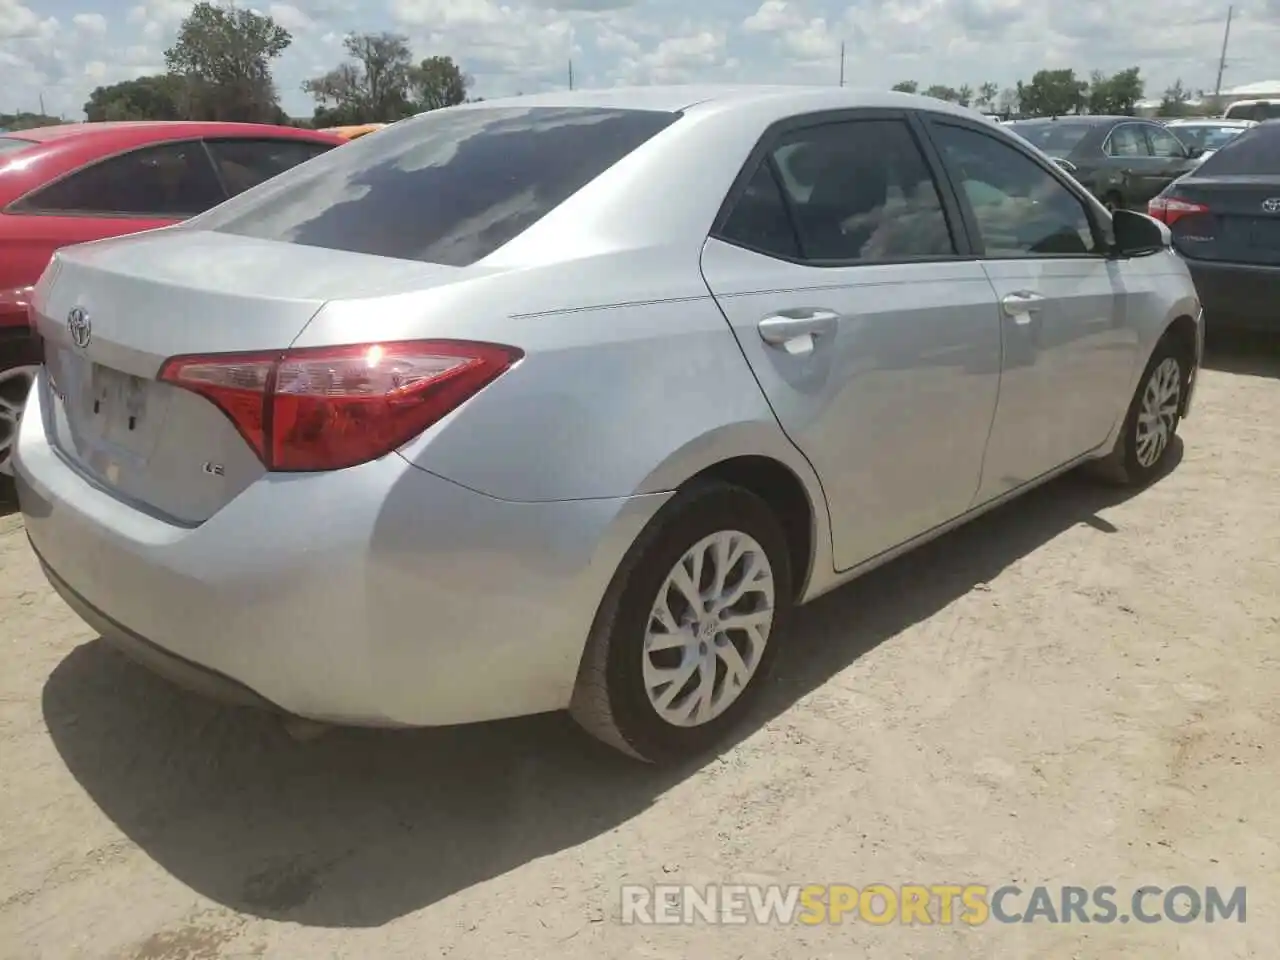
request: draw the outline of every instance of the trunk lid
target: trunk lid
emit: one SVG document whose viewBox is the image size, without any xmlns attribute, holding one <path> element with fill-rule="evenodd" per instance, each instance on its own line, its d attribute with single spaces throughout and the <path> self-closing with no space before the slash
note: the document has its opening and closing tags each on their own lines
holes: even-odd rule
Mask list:
<svg viewBox="0 0 1280 960">
<path fill-rule="evenodd" d="M 44 342 L 49 381 L 43 404 L 50 441 L 63 457 L 99 486 L 140 509 L 173 522 L 192 526 L 205 520 L 263 474 L 264 468 L 230 420 L 211 401 L 156 379 L 165 360 L 175 355 L 286 350 L 327 300 L 426 288 L 451 282 L 464 270 L 177 227 L 62 249 L 39 286 L 34 299 L 37 330 Z"/>
<path fill-rule="evenodd" d="M 1272 175 L 1200 176 L 1193 174 L 1176 181 L 1167 196 L 1207 206 L 1208 213 L 1181 216 L 1171 228 L 1175 249 L 1186 258 L 1264 265 L 1280 265 L 1280 177 Z"/>
</svg>

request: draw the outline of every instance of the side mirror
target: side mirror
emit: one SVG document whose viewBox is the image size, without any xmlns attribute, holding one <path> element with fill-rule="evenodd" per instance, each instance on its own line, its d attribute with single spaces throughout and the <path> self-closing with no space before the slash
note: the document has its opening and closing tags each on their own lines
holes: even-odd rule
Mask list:
<svg viewBox="0 0 1280 960">
<path fill-rule="evenodd" d="M 1196 145 L 1192 145 L 1187 148 L 1187 154 L 1190 159 L 1199 159 L 1205 152 L 1203 147 Z"/>
<path fill-rule="evenodd" d="M 1142 256 L 1157 252 L 1171 246 L 1172 236 L 1167 226 L 1144 214 L 1129 210 L 1117 209 L 1112 215 L 1112 223 L 1115 246 L 1114 251 L 1116 255 L 1124 257 Z"/>
</svg>

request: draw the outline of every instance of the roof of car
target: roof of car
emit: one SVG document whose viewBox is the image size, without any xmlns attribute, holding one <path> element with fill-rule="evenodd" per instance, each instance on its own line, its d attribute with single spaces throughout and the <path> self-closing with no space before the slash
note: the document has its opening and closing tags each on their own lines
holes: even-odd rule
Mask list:
<svg viewBox="0 0 1280 960">
<path fill-rule="evenodd" d="M 980 112 L 934 98 L 891 91 L 832 86 L 766 85 L 663 85 L 556 91 L 481 101 L 452 109 L 483 109 L 497 107 L 593 107 L 609 109 L 635 109 L 678 112 L 699 108 L 711 109 L 758 104 L 768 101 L 776 105 L 780 115 L 795 112 L 864 108 L 926 109 L 971 117 L 984 118 Z"/>
<path fill-rule="evenodd" d="M 1084 114 L 1065 114 L 1060 116 L 1048 117 L 1038 117 L 1012 121 L 1014 123 L 1023 125 L 1032 124 L 1075 123 L 1095 124 L 1112 123 L 1122 121 L 1139 121 L 1145 119 L 1139 117 L 1116 115 Z"/>
<path fill-rule="evenodd" d="M 309 138 L 319 136 L 323 138 L 332 136 L 308 129 L 265 124 L 205 121 L 119 121 L 115 122 L 92 122 L 61 124 L 4 133 L 6 137 L 44 143 L 73 138 L 89 137 L 144 141 L 151 139 L 165 139 L 175 136 L 201 136 L 216 135 L 235 136 L 272 134 L 277 135 L 282 133 Z"/>
</svg>

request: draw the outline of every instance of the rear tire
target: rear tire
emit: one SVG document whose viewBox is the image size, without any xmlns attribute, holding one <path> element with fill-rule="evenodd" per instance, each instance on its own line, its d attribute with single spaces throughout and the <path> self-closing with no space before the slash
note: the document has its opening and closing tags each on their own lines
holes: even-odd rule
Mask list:
<svg viewBox="0 0 1280 960">
<path fill-rule="evenodd" d="M 1140 379 L 1115 446 L 1108 456 L 1097 463 L 1097 473 L 1104 479 L 1120 485 L 1140 487 L 1149 483 L 1161 472 L 1178 429 L 1190 371 L 1187 360 L 1167 336 L 1157 345 Z"/>
<path fill-rule="evenodd" d="M 591 735 L 635 758 L 649 762 L 670 762 L 708 750 L 736 724 L 759 694 L 777 653 L 792 605 L 792 575 L 785 531 L 765 501 L 747 490 L 718 481 L 695 483 L 675 496 L 642 533 L 616 572 L 599 610 L 589 636 L 570 707 L 571 716 Z"/>
</svg>

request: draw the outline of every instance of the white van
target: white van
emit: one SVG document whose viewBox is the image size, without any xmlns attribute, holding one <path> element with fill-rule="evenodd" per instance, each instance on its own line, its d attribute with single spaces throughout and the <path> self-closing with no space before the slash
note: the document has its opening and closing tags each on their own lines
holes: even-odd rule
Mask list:
<svg viewBox="0 0 1280 960">
<path fill-rule="evenodd" d="M 1268 99 L 1260 100 L 1240 100 L 1229 105 L 1223 114 L 1223 119 L 1262 121 L 1280 117 L 1280 100 Z"/>
</svg>

